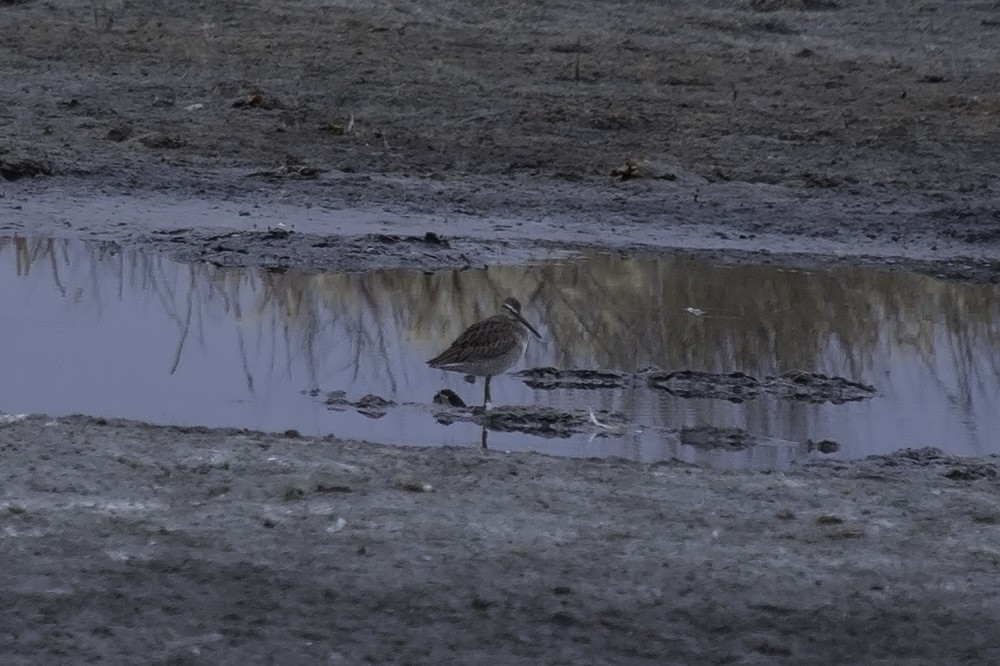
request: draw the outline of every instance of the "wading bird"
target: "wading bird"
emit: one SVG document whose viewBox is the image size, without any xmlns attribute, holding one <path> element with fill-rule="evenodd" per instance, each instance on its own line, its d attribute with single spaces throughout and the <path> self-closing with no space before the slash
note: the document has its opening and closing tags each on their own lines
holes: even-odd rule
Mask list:
<svg viewBox="0 0 1000 666">
<path fill-rule="evenodd" d="M 503 373 L 520 360 L 527 346 L 529 331 L 541 340 L 541 334 L 522 316 L 520 302 L 511 296 L 504 300 L 500 313 L 471 325 L 444 351 L 427 362 L 430 367 L 475 376 L 485 377 L 484 398 L 483 408 L 487 410 L 491 408 L 490 383 L 492 376 Z"/>
</svg>

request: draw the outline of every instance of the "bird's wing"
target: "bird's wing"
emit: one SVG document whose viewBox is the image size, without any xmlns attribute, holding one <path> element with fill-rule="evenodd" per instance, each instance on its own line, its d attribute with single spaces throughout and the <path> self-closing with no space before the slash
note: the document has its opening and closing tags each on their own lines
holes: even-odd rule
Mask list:
<svg viewBox="0 0 1000 666">
<path fill-rule="evenodd" d="M 510 344 L 509 322 L 505 316 L 498 315 L 476 323 L 465 330 L 449 347 L 436 357 L 428 361 L 428 365 L 435 366 L 447 365 L 491 358 L 501 355 Z"/>
</svg>

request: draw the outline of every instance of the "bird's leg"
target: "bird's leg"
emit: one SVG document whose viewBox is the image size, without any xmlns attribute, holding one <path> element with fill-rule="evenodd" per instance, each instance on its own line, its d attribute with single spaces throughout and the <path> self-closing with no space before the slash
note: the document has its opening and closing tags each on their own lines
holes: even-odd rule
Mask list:
<svg viewBox="0 0 1000 666">
<path fill-rule="evenodd" d="M 485 379 L 484 394 L 484 410 L 487 411 L 491 409 L 490 384 L 491 377 L 486 375 Z"/>
</svg>

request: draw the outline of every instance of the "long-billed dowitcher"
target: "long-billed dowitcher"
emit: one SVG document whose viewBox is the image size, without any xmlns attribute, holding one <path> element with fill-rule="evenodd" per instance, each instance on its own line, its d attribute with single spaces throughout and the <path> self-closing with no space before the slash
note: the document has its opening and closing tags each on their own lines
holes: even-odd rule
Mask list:
<svg viewBox="0 0 1000 666">
<path fill-rule="evenodd" d="M 541 334 L 522 316 L 520 302 L 511 296 L 504 300 L 500 313 L 471 325 L 444 351 L 426 363 L 433 368 L 462 373 L 468 375 L 485 377 L 484 398 L 484 409 L 490 409 L 490 381 L 492 376 L 503 373 L 521 359 L 527 346 L 529 331 L 541 340 Z"/>
</svg>

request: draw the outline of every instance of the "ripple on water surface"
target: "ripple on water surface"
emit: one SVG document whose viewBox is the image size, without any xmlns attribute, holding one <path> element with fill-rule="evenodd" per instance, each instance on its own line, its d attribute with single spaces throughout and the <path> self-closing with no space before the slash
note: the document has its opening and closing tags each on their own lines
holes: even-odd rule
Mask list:
<svg viewBox="0 0 1000 666">
<path fill-rule="evenodd" d="M 482 399 L 482 384 L 468 385 L 460 375 L 430 369 L 424 364 L 469 324 L 494 312 L 505 295 L 516 295 L 545 340 L 532 340 L 520 368 L 603 369 L 614 383 L 545 385 L 512 374 L 493 380 L 493 402 L 501 408 L 487 421 L 490 447 L 582 456 L 614 455 L 643 460 L 677 458 L 724 467 L 777 467 L 812 456 L 858 457 L 905 447 L 936 446 L 960 456 L 1000 452 L 1000 413 L 995 404 L 1000 391 L 1000 288 L 949 282 L 915 274 L 846 267 L 812 271 L 785 270 L 771 265 L 720 265 L 707 258 L 685 255 L 625 258 L 598 254 L 558 263 L 424 274 L 416 271 L 298 274 L 175 263 L 163 255 L 66 240 L 0 240 L 0 298 L 4 306 L 0 408 L 7 412 L 83 413 L 183 425 L 230 426 L 320 434 L 416 445 L 480 445 L 483 418 L 433 400 L 445 388 L 475 405 Z M 796 377 L 822 375 L 876 388 L 875 395 L 846 400 L 796 400 Z M 689 392 L 690 381 L 723 376 L 722 394 Z M 752 392 L 726 395 L 733 381 L 741 393 L 749 381 Z"/>
</svg>

